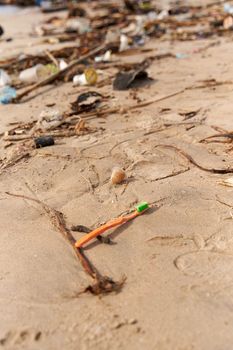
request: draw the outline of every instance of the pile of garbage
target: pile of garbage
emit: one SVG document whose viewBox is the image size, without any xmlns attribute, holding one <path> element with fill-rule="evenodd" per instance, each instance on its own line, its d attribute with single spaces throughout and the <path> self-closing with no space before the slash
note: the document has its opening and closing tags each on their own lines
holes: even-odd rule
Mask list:
<svg viewBox="0 0 233 350">
<path fill-rule="evenodd" d="M 33 35 L 41 39 L 43 43 L 49 43 L 51 49 L 42 51 L 35 55 L 22 54 L 0 61 L 0 104 L 20 103 L 26 96 L 35 97 L 39 88 L 50 84 L 60 84 L 72 82 L 74 88 L 78 86 L 87 86 L 90 90 L 79 94 L 70 104 L 70 109 L 63 113 L 56 109 L 47 109 L 42 111 L 35 121 L 30 124 L 20 125 L 8 131 L 4 137 L 8 147 L 20 141 L 35 140 L 34 147 L 53 145 L 55 137 L 67 137 L 86 133 L 95 132 L 95 128 L 90 128 L 87 123 L 88 119 L 94 116 L 102 116 L 116 112 L 116 108 L 112 108 L 106 104 L 110 97 L 101 95 L 97 90 L 101 86 L 108 85 L 114 90 L 126 90 L 142 84 L 149 84 L 152 80 L 147 70 L 153 61 L 169 58 L 180 59 L 186 59 L 195 52 L 168 53 L 149 56 L 140 63 L 124 63 L 118 60 L 123 54 L 133 52 L 143 52 L 144 45 L 153 37 L 158 41 L 173 41 L 200 40 L 211 37 L 230 36 L 233 30 L 233 7 L 229 4 L 211 4 L 207 6 L 196 6 L 172 5 L 159 7 L 156 1 L 141 1 L 125 0 L 117 2 L 108 1 L 88 1 L 88 7 L 86 1 L 70 2 L 56 2 L 44 1 L 36 3 L 44 10 L 45 2 L 48 10 L 57 10 L 60 5 L 67 7 L 65 15 L 51 17 L 33 28 Z M 141 104 L 137 103 L 137 108 L 153 103 L 153 100 Z M 53 49 L 53 44 L 64 43 L 64 47 Z M 109 73 L 109 69 L 114 69 L 114 76 Z M 1 35 L 4 39 L 4 29 Z"/>
</svg>

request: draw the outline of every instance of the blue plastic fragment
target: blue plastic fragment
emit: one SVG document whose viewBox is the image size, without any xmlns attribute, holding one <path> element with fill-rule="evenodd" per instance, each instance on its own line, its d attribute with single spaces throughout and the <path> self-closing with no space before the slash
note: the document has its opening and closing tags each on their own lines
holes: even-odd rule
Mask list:
<svg viewBox="0 0 233 350">
<path fill-rule="evenodd" d="M 13 98 L 14 99 L 15 98 L 17 94 L 16 95 L 16 90 L 13 88 L 9 86 L 6 86 L 0 89 L 0 103 L 3 104 L 7 104 L 11 102 Z"/>
<path fill-rule="evenodd" d="M 177 59 L 183 59 L 188 58 L 188 55 L 183 53 L 176 53 L 175 55 Z"/>
<path fill-rule="evenodd" d="M 231 4 L 227 3 L 225 4 L 224 5 L 224 11 L 227 13 L 232 15 L 233 13 L 233 6 Z"/>
</svg>

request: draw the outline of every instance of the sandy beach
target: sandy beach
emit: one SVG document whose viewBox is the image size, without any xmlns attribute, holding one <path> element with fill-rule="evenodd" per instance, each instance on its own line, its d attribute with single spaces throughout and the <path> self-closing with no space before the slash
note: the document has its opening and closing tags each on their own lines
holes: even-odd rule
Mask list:
<svg viewBox="0 0 233 350">
<path fill-rule="evenodd" d="M 233 50 L 232 35 L 179 42 L 152 38 L 141 49 L 116 56 L 120 62 L 140 62 L 148 56 L 170 53 L 174 56 L 153 61 L 146 71 L 153 80 L 144 86 L 124 91 L 113 90 L 112 82 L 90 88 L 110 98 L 109 106 L 120 110 L 103 117 L 92 117 L 86 121 L 91 131 L 79 136 L 57 138 L 54 146 L 34 150 L 28 155 L 0 172 L 0 349 L 55 350 L 60 349 L 99 350 L 136 349 L 163 350 L 231 350 L 233 338 L 231 327 L 233 320 L 233 282 L 232 187 L 223 186 L 221 182 L 232 176 L 227 170 L 233 168 L 232 143 L 200 141 L 220 132 L 230 132 L 233 128 L 233 71 L 232 60 Z M 137 203 L 144 201 L 156 204 L 151 210 L 127 224 L 108 233 L 114 244 L 109 245 L 94 241 L 84 249 L 86 255 L 102 275 L 117 281 L 126 280 L 119 292 L 98 296 L 80 292 L 92 283 L 70 246 L 54 226 L 40 204 L 26 199 L 9 196 L 6 192 L 32 197 L 63 213 L 68 229 L 73 225 L 83 225 L 93 228 L 134 208 Z M 3 134 L 13 126 L 9 123 L 31 122 L 37 120 L 42 110 L 51 105 L 63 113 L 80 93 L 91 90 L 85 86 L 73 86 L 72 82 L 42 86 L 36 95 L 30 95 L 17 104 L 0 105 L 1 160 L 11 158 L 16 148 L 4 147 Z M 4 37 L 12 37 L 13 41 L 0 43 L 1 60 L 20 54 L 35 54 L 51 47 L 40 38 L 31 35 L 33 26 L 55 15 L 41 13 L 38 9 L 28 8 L 13 14 L 0 16 L 0 23 L 5 30 Z M 118 186 L 111 185 L 110 179 L 113 166 L 119 166 L 125 169 L 128 179 Z M 150 100 L 159 99 L 174 93 L 178 94 L 141 108 L 129 109 L 130 106 Z M 115 66 L 102 72 L 101 78 L 105 79 L 117 73 Z M 73 44 L 53 43 L 53 49 Z M 84 234 L 75 232 L 75 239 L 81 238 Z M 58 12 L 56 16 L 64 17 L 66 12 Z"/>
</svg>

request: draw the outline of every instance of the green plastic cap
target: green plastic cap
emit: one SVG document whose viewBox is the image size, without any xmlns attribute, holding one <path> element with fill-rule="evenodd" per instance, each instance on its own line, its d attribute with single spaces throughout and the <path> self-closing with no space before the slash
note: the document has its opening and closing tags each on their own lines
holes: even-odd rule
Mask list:
<svg viewBox="0 0 233 350">
<path fill-rule="evenodd" d="M 136 206 L 136 210 L 139 212 L 141 212 L 149 208 L 149 206 L 147 202 L 143 202 L 141 203 Z"/>
</svg>

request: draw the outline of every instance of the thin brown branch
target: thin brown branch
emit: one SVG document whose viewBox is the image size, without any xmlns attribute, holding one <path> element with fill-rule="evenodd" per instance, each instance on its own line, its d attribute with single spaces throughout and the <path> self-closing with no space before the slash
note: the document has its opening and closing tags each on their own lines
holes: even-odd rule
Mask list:
<svg viewBox="0 0 233 350">
<path fill-rule="evenodd" d="M 174 150 L 181 155 L 187 159 L 190 163 L 194 165 L 198 168 L 204 171 L 213 173 L 218 174 L 222 174 L 233 173 L 233 168 L 224 169 L 208 168 L 201 165 L 196 161 L 187 153 L 181 149 L 177 147 L 172 145 L 163 144 L 159 144 L 154 147 L 160 147 Z"/>
<path fill-rule="evenodd" d="M 52 208 L 43 202 L 35 198 L 24 195 L 7 192 L 5 193 L 9 195 L 18 198 L 20 198 L 36 202 L 42 207 L 48 216 L 51 222 L 55 229 L 59 231 L 72 247 L 74 251 L 85 271 L 88 275 L 94 279 L 94 284 L 89 286 L 85 288 L 82 292 L 89 292 L 96 295 L 109 293 L 114 292 L 119 292 L 123 286 L 125 282 L 126 278 L 125 277 L 121 280 L 116 282 L 110 278 L 105 276 L 102 276 L 85 255 L 82 249 L 78 249 L 74 246 L 76 241 L 70 231 L 66 226 L 64 217 L 62 213 Z"/>
<path fill-rule="evenodd" d="M 125 113 L 130 110 L 134 110 L 136 109 L 145 107 L 154 103 L 155 103 L 171 98 L 184 92 L 185 92 L 186 88 L 185 88 L 169 94 L 156 99 L 151 100 L 140 103 L 133 105 L 129 106 L 126 108 L 122 108 L 118 107 L 105 109 L 98 111 L 98 110 L 93 112 L 87 113 L 82 115 L 82 118 L 89 118 L 96 117 L 105 116 L 116 113 Z"/>
<path fill-rule="evenodd" d="M 75 245 L 75 240 L 73 236 L 66 226 L 63 214 L 52 208 L 43 202 L 35 198 L 30 197 L 25 195 L 15 194 L 8 192 L 5 193 L 8 194 L 8 195 L 24 199 L 38 203 L 44 210 L 50 219 L 50 220 L 53 225 L 63 236 L 71 245 L 74 250 L 76 255 L 79 259 L 84 269 L 92 278 L 96 278 L 96 273 L 89 262 L 81 251 L 81 250 L 75 248 L 74 243 Z"/>
<path fill-rule="evenodd" d="M 211 139 L 214 138 L 229 138 L 230 140 L 226 142 L 231 142 L 233 139 L 233 132 L 229 132 L 229 133 L 216 134 L 212 135 L 200 140 L 199 142 L 201 143 L 206 142 L 208 142 L 208 139 L 210 143 L 211 141 Z"/>
<path fill-rule="evenodd" d="M 45 53 L 49 58 L 56 66 L 57 67 L 59 67 L 59 64 L 57 60 L 52 54 L 52 53 L 47 50 L 45 50 Z"/>
</svg>

